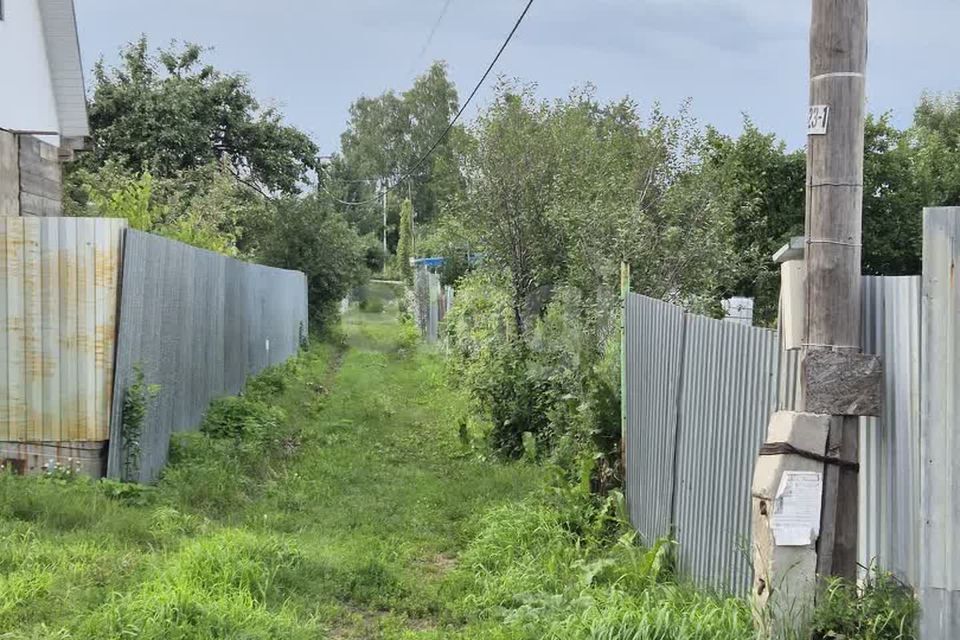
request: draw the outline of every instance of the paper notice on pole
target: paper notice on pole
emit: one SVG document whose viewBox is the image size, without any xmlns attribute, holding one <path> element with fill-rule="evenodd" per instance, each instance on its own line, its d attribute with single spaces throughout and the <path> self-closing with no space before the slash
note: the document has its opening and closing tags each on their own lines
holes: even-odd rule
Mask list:
<svg viewBox="0 0 960 640">
<path fill-rule="evenodd" d="M 774 503 L 771 523 L 774 541 L 777 546 L 806 546 L 816 541 L 819 536 L 822 495 L 822 472 L 785 471 L 782 476 Z"/>
</svg>

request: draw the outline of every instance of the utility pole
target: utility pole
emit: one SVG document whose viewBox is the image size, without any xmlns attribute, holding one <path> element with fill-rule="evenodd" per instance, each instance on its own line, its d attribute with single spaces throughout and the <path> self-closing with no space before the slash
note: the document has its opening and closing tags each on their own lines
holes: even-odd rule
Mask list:
<svg viewBox="0 0 960 640">
<path fill-rule="evenodd" d="M 879 357 L 861 354 L 861 231 L 867 39 L 867 0 L 812 0 L 810 63 L 804 263 L 800 271 L 803 296 L 791 295 L 797 282 L 796 269 L 784 269 L 782 295 L 781 333 L 785 347 L 801 349 L 801 397 L 797 409 L 774 412 L 755 466 L 752 493 L 754 583 L 753 590 L 754 619 L 762 638 L 780 638 L 804 631 L 810 620 L 823 576 L 857 577 L 859 416 L 879 414 L 882 379 Z M 801 311 L 785 308 L 802 300 L 803 327 L 784 326 Z M 789 245 L 777 253 L 782 258 L 801 248 Z"/>
<path fill-rule="evenodd" d="M 412 193 L 412 189 L 409 177 L 407 181 L 408 189 L 408 199 L 411 204 L 411 223 L 410 236 L 411 258 L 416 256 L 415 242 L 416 244 L 415 227 L 416 211 L 413 206 Z"/>
<path fill-rule="evenodd" d="M 387 194 L 386 181 L 384 181 L 381 186 L 382 190 L 383 210 L 382 214 L 383 222 L 383 239 L 384 267 L 385 270 L 387 255 L 388 257 L 387 234 Z"/>
<path fill-rule="evenodd" d="M 813 0 L 810 40 L 810 107 L 808 123 L 806 203 L 806 283 L 803 357 L 803 412 L 831 414 L 826 454 L 847 464 L 825 464 L 820 538 L 817 547 L 817 574 L 857 578 L 858 477 L 859 415 L 864 414 L 837 396 L 844 393 L 849 400 L 848 385 L 856 385 L 857 369 L 864 364 L 860 355 L 861 323 L 861 242 L 865 108 L 865 73 L 867 53 L 867 0 Z"/>
</svg>

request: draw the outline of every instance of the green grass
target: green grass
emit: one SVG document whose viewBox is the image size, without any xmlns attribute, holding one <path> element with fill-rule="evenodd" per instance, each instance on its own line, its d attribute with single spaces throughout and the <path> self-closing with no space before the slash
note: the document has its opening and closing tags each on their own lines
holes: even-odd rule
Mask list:
<svg viewBox="0 0 960 640">
<path fill-rule="evenodd" d="M 349 312 L 334 344 L 315 344 L 299 358 L 252 380 L 243 398 L 215 402 L 201 432 L 176 438 L 170 465 L 156 488 L 54 477 L 22 478 L 0 473 L 0 639 L 301 639 L 470 640 L 746 640 L 753 636 L 746 602 L 701 593 L 672 581 L 670 543 L 642 550 L 623 524 L 617 494 L 603 501 L 558 484 L 550 470 L 525 462 L 497 463 L 459 428 L 468 420 L 465 399 L 446 380 L 439 354 L 418 344 L 415 330 L 397 321 L 396 300 L 387 300 L 385 312 Z M 826 615 L 832 625 L 859 606 L 856 594 L 836 588 Z M 879 604 L 893 629 L 895 594 L 885 590 Z M 862 638 L 907 637 L 863 632 Z"/>
<path fill-rule="evenodd" d="M 316 344 L 295 363 L 256 380 L 243 407 L 229 400 L 212 410 L 210 434 L 191 434 L 175 442 L 174 462 L 156 488 L 143 492 L 110 483 L 0 476 L 0 638 L 379 638 L 428 631 L 441 624 L 444 584 L 458 555 L 475 533 L 478 513 L 517 501 L 542 483 L 542 471 L 528 465 L 501 465 L 483 461 L 462 447 L 455 424 L 465 408 L 458 394 L 445 386 L 438 356 L 416 348 L 409 329 L 390 314 L 351 314 L 344 324 L 345 345 Z M 244 409 L 253 402 L 256 420 L 283 418 L 282 440 L 265 453 L 245 443 Z"/>
</svg>

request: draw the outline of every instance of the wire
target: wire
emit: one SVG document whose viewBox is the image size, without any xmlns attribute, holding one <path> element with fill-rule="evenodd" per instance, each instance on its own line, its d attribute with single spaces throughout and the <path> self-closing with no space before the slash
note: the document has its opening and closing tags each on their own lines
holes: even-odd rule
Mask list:
<svg viewBox="0 0 960 640">
<path fill-rule="evenodd" d="M 379 195 L 373 199 L 366 201 L 346 201 L 336 196 L 331 192 L 327 188 L 323 181 L 319 181 L 318 184 L 323 191 L 333 200 L 337 203 L 349 206 L 352 206 L 364 204 L 368 204 L 379 201 L 380 197 Z"/>
<path fill-rule="evenodd" d="M 335 198 L 339 203 L 351 206 L 357 206 L 371 204 L 379 201 L 382 194 L 390 192 L 409 178 L 418 170 L 436 149 L 457 123 L 468 106 L 484 83 L 526 16 L 534 1 L 529 0 L 523 10 L 480 79 L 476 84 L 466 100 L 444 130 L 430 147 L 411 168 L 392 184 L 387 186 L 379 195 L 369 200 L 350 202 Z"/>
<path fill-rule="evenodd" d="M 420 61 L 428 49 L 441 23 L 447 12 L 452 0 L 445 0 L 440 13 L 438 17 L 432 26 L 424 43 L 421 49 L 408 70 L 408 75 L 413 72 Z"/>
</svg>

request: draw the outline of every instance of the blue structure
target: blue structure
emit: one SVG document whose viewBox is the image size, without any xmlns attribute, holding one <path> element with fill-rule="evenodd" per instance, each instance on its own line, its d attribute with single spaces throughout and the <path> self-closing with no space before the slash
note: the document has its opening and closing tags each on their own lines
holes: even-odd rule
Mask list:
<svg viewBox="0 0 960 640">
<path fill-rule="evenodd" d="M 442 257 L 435 257 L 415 258 L 410 260 L 414 268 L 419 268 L 436 269 L 442 267 L 445 262 L 445 258 L 441 256 Z M 471 266 L 477 266 L 482 260 L 484 254 L 468 254 L 468 264 Z"/>
</svg>

